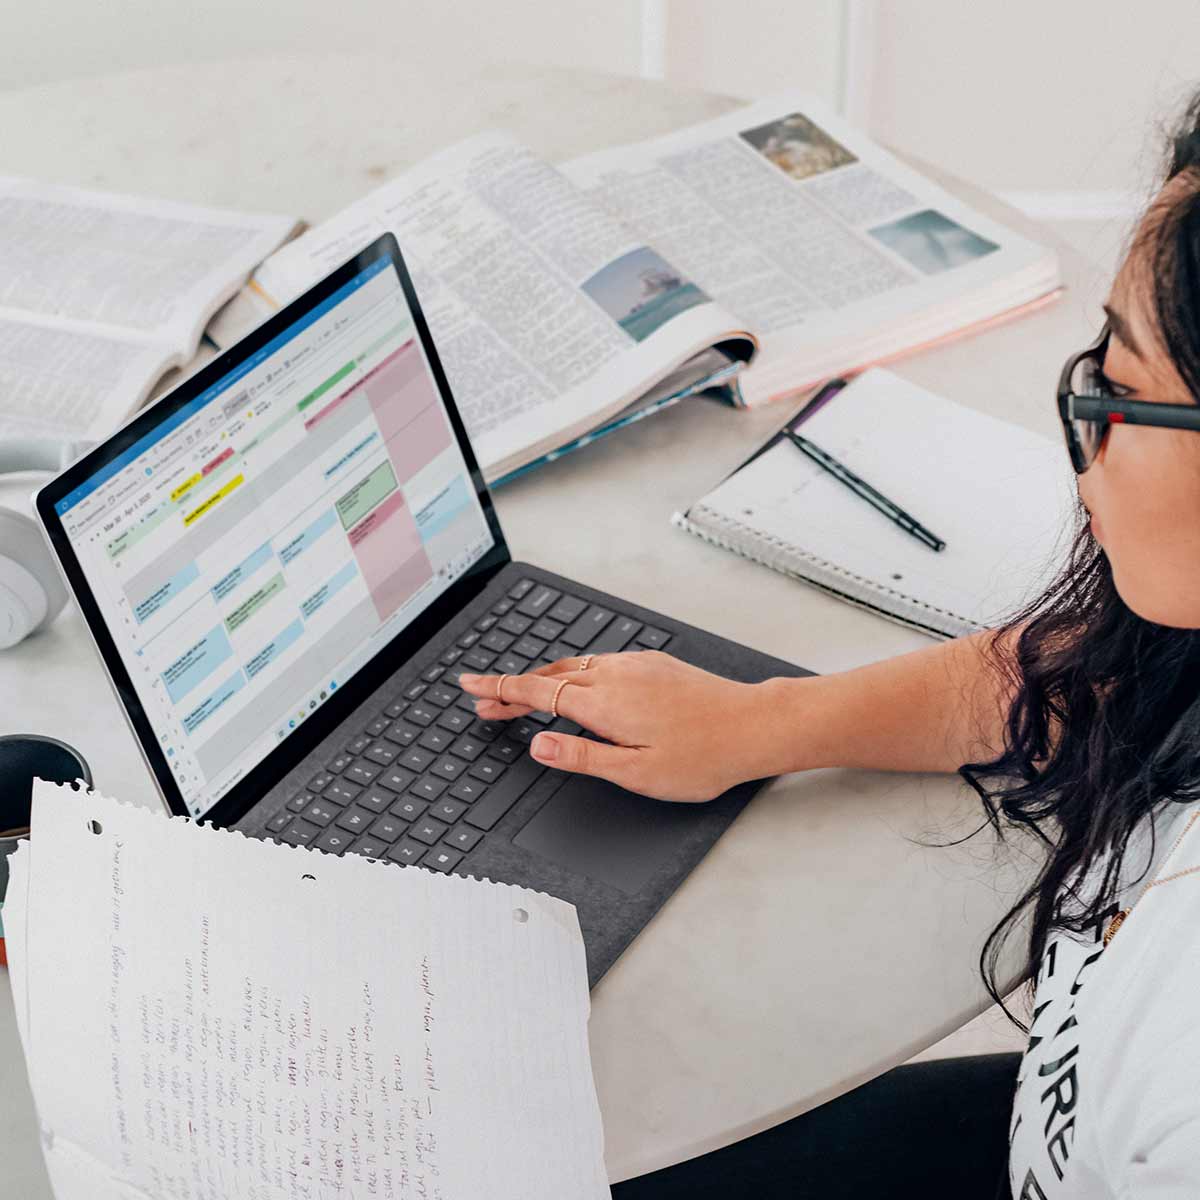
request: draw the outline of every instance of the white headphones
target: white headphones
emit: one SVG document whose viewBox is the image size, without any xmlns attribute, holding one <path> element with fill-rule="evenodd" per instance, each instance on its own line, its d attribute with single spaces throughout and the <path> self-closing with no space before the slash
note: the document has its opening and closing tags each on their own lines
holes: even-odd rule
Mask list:
<svg viewBox="0 0 1200 1200">
<path fill-rule="evenodd" d="M 69 596 L 39 526 L 31 515 L 0 506 L 0 650 L 9 648 L 30 634 L 48 625 L 65 607 Z M 31 471 L 59 472 L 83 448 L 80 444 L 7 439 L 0 443 L 0 475 Z"/>
</svg>

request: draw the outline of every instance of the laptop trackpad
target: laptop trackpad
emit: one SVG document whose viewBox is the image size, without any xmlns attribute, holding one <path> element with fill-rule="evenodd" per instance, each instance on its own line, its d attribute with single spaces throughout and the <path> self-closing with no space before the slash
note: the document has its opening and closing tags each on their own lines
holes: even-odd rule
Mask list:
<svg viewBox="0 0 1200 1200">
<path fill-rule="evenodd" d="M 636 795 L 607 782 L 582 776 L 570 776 L 513 839 L 513 844 L 548 858 L 569 869 L 611 885 L 631 896 L 638 894 L 655 873 L 677 855 L 687 826 L 697 815 L 693 805 L 660 801 Z"/>
</svg>

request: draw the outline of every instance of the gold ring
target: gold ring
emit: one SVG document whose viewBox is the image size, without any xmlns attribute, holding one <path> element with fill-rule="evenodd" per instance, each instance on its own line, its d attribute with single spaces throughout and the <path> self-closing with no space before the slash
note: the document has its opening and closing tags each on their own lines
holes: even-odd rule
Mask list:
<svg viewBox="0 0 1200 1200">
<path fill-rule="evenodd" d="M 505 681 L 511 676 L 507 673 L 505 673 L 500 675 L 497 681 L 496 701 L 503 703 L 503 689 Z"/>
<path fill-rule="evenodd" d="M 556 718 L 560 715 L 557 708 L 559 697 L 562 691 L 571 681 L 562 678 L 558 683 L 554 692 L 550 709 L 551 715 Z"/>
<path fill-rule="evenodd" d="M 581 671 L 588 669 L 593 657 L 592 653 L 584 656 L 578 669 Z"/>
</svg>

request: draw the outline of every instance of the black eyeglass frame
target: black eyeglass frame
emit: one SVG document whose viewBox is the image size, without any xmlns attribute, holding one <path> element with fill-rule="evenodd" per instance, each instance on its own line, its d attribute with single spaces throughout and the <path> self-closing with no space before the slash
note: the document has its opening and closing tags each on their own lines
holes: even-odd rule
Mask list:
<svg viewBox="0 0 1200 1200">
<path fill-rule="evenodd" d="M 1097 453 L 1111 424 L 1119 423 L 1200 431 L 1200 405 L 1169 404 L 1123 399 L 1112 393 L 1076 393 L 1071 390 L 1070 381 L 1079 363 L 1089 359 L 1094 360 L 1101 373 L 1111 330 L 1107 321 L 1100 334 L 1092 344 L 1068 358 L 1060 374 L 1057 395 L 1058 408 L 1071 461 L 1077 475 L 1085 472 L 1094 462 L 1096 455 L 1088 456 L 1079 439 L 1074 425 L 1076 421 L 1094 422 L 1104 427 L 1096 441 Z"/>
</svg>

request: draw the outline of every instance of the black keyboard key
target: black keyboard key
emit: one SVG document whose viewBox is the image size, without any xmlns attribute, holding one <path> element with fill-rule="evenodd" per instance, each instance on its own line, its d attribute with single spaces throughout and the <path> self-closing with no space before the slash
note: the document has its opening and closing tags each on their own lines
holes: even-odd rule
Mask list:
<svg viewBox="0 0 1200 1200">
<path fill-rule="evenodd" d="M 274 833 L 280 833 L 291 824 L 294 815 L 285 808 L 273 816 L 266 824 L 266 829 Z"/>
<path fill-rule="evenodd" d="M 614 616 L 612 611 L 597 605 L 591 605 L 587 611 L 574 621 L 562 636 L 562 641 L 578 649 L 585 647 L 607 626 Z"/>
<path fill-rule="evenodd" d="M 558 622 L 546 618 L 542 618 L 534 624 L 529 631 L 532 636 L 548 643 L 553 642 L 558 639 L 564 630 L 565 626 Z"/>
<path fill-rule="evenodd" d="M 503 763 L 512 763 L 524 753 L 524 746 L 505 738 L 491 745 L 487 752 L 490 758 L 497 759 Z"/>
<path fill-rule="evenodd" d="M 408 706 L 407 701 L 397 700 L 387 706 L 383 711 L 383 715 L 389 719 L 395 719 L 401 716 L 406 710 Z"/>
<path fill-rule="evenodd" d="M 547 615 L 552 620 L 566 624 L 572 623 L 587 609 L 588 605 L 586 601 L 577 597 L 566 595 L 561 598 L 550 610 Z"/>
<path fill-rule="evenodd" d="M 535 586 L 534 581 L 527 579 L 522 579 L 510 589 L 507 594 L 509 598 L 515 601 L 521 601 Z"/>
<path fill-rule="evenodd" d="M 385 770 L 376 781 L 376 785 L 380 785 L 394 792 L 402 792 L 406 790 L 414 777 L 414 772 L 398 765 Z"/>
<path fill-rule="evenodd" d="M 428 689 L 424 701 L 434 704 L 441 708 L 451 705 L 457 698 L 458 692 L 440 683 Z"/>
<path fill-rule="evenodd" d="M 482 837 L 482 833 L 465 825 L 460 825 L 448 831 L 443 840 L 443 844 L 452 846 L 464 853 L 470 852 Z"/>
<path fill-rule="evenodd" d="M 350 765 L 353 760 L 352 756 L 343 752 L 329 761 L 327 765 L 329 771 L 335 775 L 339 775 Z"/>
<path fill-rule="evenodd" d="M 367 835 L 360 838 L 349 847 L 348 853 L 352 853 L 373 859 L 380 859 L 384 857 L 388 849 L 387 844 L 379 839 Z"/>
<path fill-rule="evenodd" d="M 411 705 L 406 715 L 406 720 L 423 727 L 432 724 L 439 714 L 439 708 L 423 703 Z"/>
<path fill-rule="evenodd" d="M 407 836 L 390 848 L 387 853 L 387 859 L 406 865 L 416 864 L 427 851 L 427 846 Z"/>
<path fill-rule="evenodd" d="M 510 652 L 502 656 L 495 663 L 492 670 L 496 673 L 513 674 L 522 674 L 530 664 L 528 659 L 514 654 Z"/>
<path fill-rule="evenodd" d="M 322 771 L 312 777 L 308 783 L 308 789 L 314 792 L 321 792 L 333 781 L 333 777 L 329 772 Z"/>
<path fill-rule="evenodd" d="M 469 649 L 479 642 L 481 636 L 476 630 L 469 630 L 457 639 L 457 645 L 461 648 L 465 650 Z"/>
<path fill-rule="evenodd" d="M 528 717 L 508 722 L 507 736 L 513 740 L 527 746 L 539 731 L 537 722 L 533 721 Z"/>
<path fill-rule="evenodd" d="M 338 805 L 343 806 L 353 802 L 362 789 L 359 785 L 347 780 L 335 780 L 323 793 L 324 797 Z"/>
<path fill-rule="evenodd" d="M 363 757 L 376 765 L 383 767 L 389 766 L 401 752 L 395 746 L 383 741 L 373 743 L 366 751 Z"/>
<path fill-rule="evenodd" d="M 472 803 L 482 795 L 487 785 L 479 780 L 465 776 L 458 781 L 448 794 L 467 803 Z"/>
<path fill-rule="evenodd" d="M 480 644 L 485 649 L 499 653 L 506 651 L 512 644 L 515 637 L 511 634 L 497 629 L 486 634 L 482 639 Z"/>
<path fill-rule="evenodd" d="M 626 617 L 616 617 L 588 647 L 590 653 L 612 653 L 622 651 L 642 628 L 642 623 Z"/>
<path fill-rule="evenodd" d="M 410 823 L 425 815 L 428 808 L 428 804 L 414 796 L 405 796 L 398 800 L 392 807 L 390 812 L 401 819 Z"/>
<path fill-rule="evenodd" d="M 475 673 L 489 672 L 495 660 L 495 655 L 478 649 L 474 649 L 464 654 L 461 660 L 461 664 L 468 672 Z"/>
<path fill-rule="evenodd" d="M 415 701 L 424 693 L 426 686 L 422 681 L 417 681 L 410 684 L 401 691 L 401 697 L 408 701 Z"/>
<path fill-rule="evenodd" d="M 432 801 L 439 798 L 448 785 L 445 780 L 427 776 L 417 780 L 410 788 L 410 793 L 426 801 Z"/>
<path fill-rule="evenodd" d="M 430 683 L 436 682 L 442 677 L 445 668 L 441 665 L 435 664 L 425 670 L 422 674 L 422 678 L 425 682 Z"/>
<path fill-rule="evenodd" d="M 438 722 L 439 726 L 456 734 L 464 732 L 472 725 L 474 708 L 473 703 L 470 713 L 456 707 L 443 712 Z"/>
<path fill-rule="evenodd" d="M 536 619 L 548 613 L 550 609 L 561 596 L 559 591 L 545 585 L 538 585 L 517 607 L 518 612 Z"/>
<path fill-rule="evenodd" d="M 346 851 L 353 842 L 355 835 L 335 827 L 326 828 L 313 843 L 317 848 L 329 853 L 339 855 Z"/>
<path fill-rule="evenodd" d="M 312 842 L 320 832 L 319 827 L 299 817 L 295 817 L 290 824 L 279 836 L 282 841 L 292 845 L 306 845 Z"/>
<path fill-rule="evenodd" d="M 365 734 L 360 734 L 346 744 L 345 749 L 348 754 L 356 757 L 362 754 L 365 749 L 371 744 L 372 738 Z"/>
<path fill-rule="evenodd" d="M 330 824 L 341 811 L 341 806 L 318 799 L 313 801 L 304 811 L 303 815 L 305 819 L 320 827 L 324 827 Z"/>
<path fill-rule="evenodd" d="M 357 803 L 375 813 L 384 813 L 395 799 L 394 793 L 376 783 L 364 791 L 358 798 Z"/>
<path fill-rule="evenodd" d="M 506 598 L 501 600 L 491 607 L 491 612 L 496 615 L 503 615 L 508 613 L 515 605 L 515 601 Z"/>
<path fill-rule="evenodd" d="M 533 711 L 527 715 L 527 719 L 535 722 L 546 727 L 553 722 L 555 718 L 550 712 Z"/>
<path fill-rule="evenodd" d="M 496 740 L 504 732 L 504 722 L 486 721 L 476 719 L 470 727 L 469 733 L 473 737 L 488 743 Z"/>
<path fill-rule="evenodd" d="M 391 814 L 383 814 L 370 826 L 369 834 L 390 844 L 396 841 L 406 830 L 408 826 L 406 822 Z"/>
<path fill-rule="evenodd" d="M 534 622 L 533 618 L 522 615 L 516 612 L 511 612 L 499 620 L 498 628 L 512 635 L 519 636 L 525 633 Z"/>
<path fill-rule="evenodd" d="M 287 806 L 288 810 L 294 813 L 300 812 L 316 798 L 311 792 L 305 791 L 301 791 L 289 799 Z M 330 778 L 329 782 L 333 782 Z"/>
<path fill-rule="evenodd" d="M 472 763 L 484 753 L 485 743 L 469 736 L 462 736 L 456 740 L 450 748 L 450 752 L 457 757 Z"/>
<path fill-rule="evenodd" d="M 440 656 L 440 662 L 445 665 L 449 666 L 457 662 L 462 655 L 462 651 L 456 647 L 451 647 Z"/>
<path fill-rule="evenodd" d="M 361 833 L 368 829 L 375 819 L 375 814 L 360 806 L 356 805 L 341 814 L 334 823 L 339 827 L 353 833 Z"/>
<path fill-rule="evenodd" d="M 474 764 L 469 770 L 468 774 L 473 777 L 486 783 L 490 783 L 499 779 L 507 769 L 506 764 L 491 758 L 485 758 Z"/>
<path fill-rule="evenodd" d="M 401 758 L 400 763 L 405 767 L 419 773 L 427 769 L 435 760 L 435 754 L 419 746 L 409 748 Z"/>
<path fill-rule="evenodd" d="M 429 811 L 428 815 L 452 825 L 467 809 L 466 803 L 451 798 L 445 797 L 433 805 Z"/>
<path fill-rule="evenodd" d="M 366 786 L 373 782 L 379 774 L 381 769 L 379 765 L 360 758 L 345 771 L 345 778 L 349 779 L 356 783 Z"/>
<path fill-rule="evenodd" d="M 551 661 L 555 661 L 566 658 L 578 656 L 578 649 L 560 640 L 549 644 L 544 652 L 544 657 Z"/>
<path fill-rule="evenodd" d="M 533 660 L 539 658 L 546 648 L 546 642 L 530 636 L 526 636 L 517 641 L 512 648 L 512 653 Z"/>
<path fill-rule="evenodd" d="M 488 614 L 476 621 L 474 627 L 479 633 L 486 633 L 496 625 L 498 619 L 495 615 Z"/>
<path fill-rule="evenodd" d="M 429 817 L 425 817 L 414 823 L 410 830 L 409 836 L 428 845 L 436 843 L 446 831 L 448 827 L 442 823 Z"/>
<path fill-rule="evenodd" d="M 419 742 L 420 746 L 436 753 L 440 753 L 449 748 L 455 739 L 455 735 L 450 731 L 438 726 L 432 726 L 424 732 Z"/>
<path fill-rule="evenodd" d="M 456 702 L 457 708 L 474 716 L 476 709 L 475 707 L 477 698 L 467 693 L 462 693 Z"/>
<path fill-rule="evenodd" d="M 396 721 L 386 732 L 384 736 L 387 740 L 401 747 L 406 747 L 412 744 L 420 736 L 421 728 L 402 721 Z"/>
<path fill-rule="evenodd" d="M 430 848 L 420 861 L 420 866 L 436 871 L 449 872 L 461 861 L 463 853 L 446 845 Z"/>
<path fill-rule="evenodd" d="M 648 626 L 641 631 L 636 640 L 638 645 L 651 649 L 662 649 L 670 639 L 671 635 L 668 632 Z"/>
<path fill-rule="evenodd" d="M 366 726 L 364 732 L 373 738 L 380 737 L 387 731 L 391 724 L 391 720 L 385 716 L 381 716 Z"/>
<path fill-rule="evenodd" d="M 541 775 L 546 768 L 529 756 L 523 756 L 473 805 L 463 818 L 467 824 L 483 830 L 490 830 L 526 792 Z"/>
<path fill-rule="evenodd" d="M 468 765 L 461 760 L 449 755 L 445 755 L 433 767 L 431 773 L 439 779 L 454 781 L 461 775 Z"/>
</svg>

